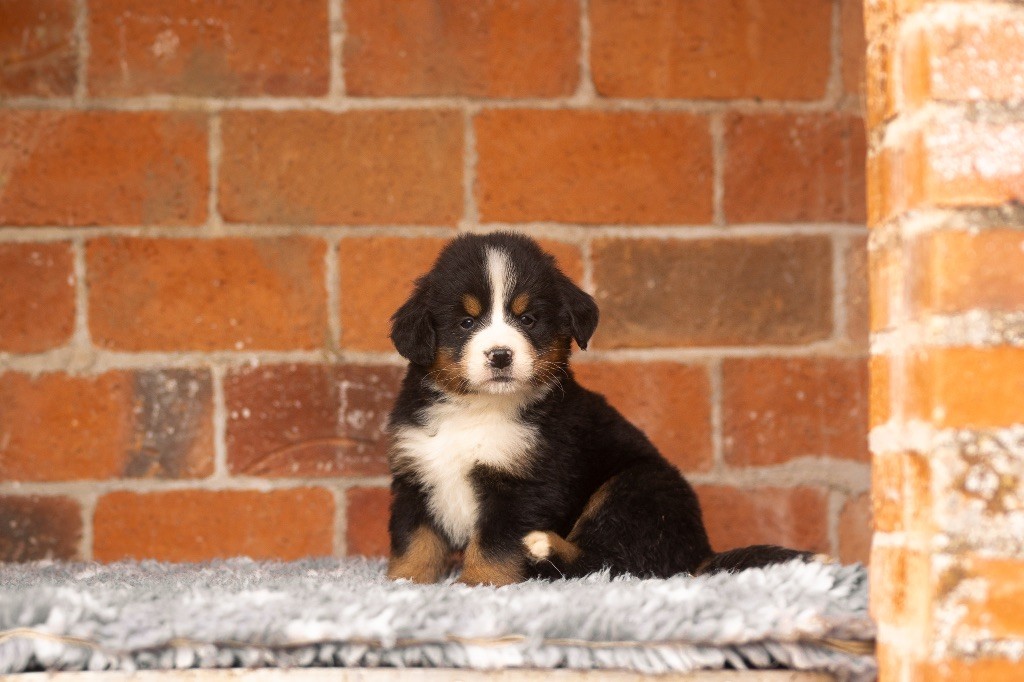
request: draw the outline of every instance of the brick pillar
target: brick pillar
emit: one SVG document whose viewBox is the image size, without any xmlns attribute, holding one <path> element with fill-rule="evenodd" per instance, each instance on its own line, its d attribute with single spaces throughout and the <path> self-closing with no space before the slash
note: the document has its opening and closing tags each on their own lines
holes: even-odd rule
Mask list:
<svg viewBox="0 0 1024 682">
<path fill-rule="evenodd" d="M 867 0 L 869 125 L 869 196 L 872 348 L 871 439 L 876 533 L 872 553 L 872 608 L 879 625 L 881 680 L 1024 680 L 1024 406 L 1024 161 L 1024 4 L 1007 2 L 929 2 L 925 0 Z"/>
</svg>

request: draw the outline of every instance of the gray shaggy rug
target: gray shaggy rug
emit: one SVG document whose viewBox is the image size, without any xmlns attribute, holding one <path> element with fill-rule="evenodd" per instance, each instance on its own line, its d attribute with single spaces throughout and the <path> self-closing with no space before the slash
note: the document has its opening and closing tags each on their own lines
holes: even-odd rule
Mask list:
<svg viewBox="0 0 1024 682">
<path fill-rule="evenodd" d="M 867 579 L 864 567 L 797 562 L 732 574 L 652 580 L 594 575 L 582 580 L 522 583 L 498 589 L 449 583 L 425 586 L 386 580 L 380 560 L 318 559 L 284 564 L 236 560 L 194 565 L 147 562 L 108 565 L 49 563 L 0 566 L 0 673 L 40 670 L 151 669 L 284 666 L 622 669 L 650 673 L 728 668 L 787 668 L 833 672 L 840 680 L 874 680 L 873 625 L 867 614 Z"/>
</svg>

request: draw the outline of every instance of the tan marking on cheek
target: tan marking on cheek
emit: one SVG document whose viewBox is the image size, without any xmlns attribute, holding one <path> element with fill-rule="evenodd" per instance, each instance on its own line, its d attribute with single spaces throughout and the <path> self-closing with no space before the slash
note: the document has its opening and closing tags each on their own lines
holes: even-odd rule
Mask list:
<svg viewBox="0 0 1024 682">
<path fill-rule="evenodd" d="M 565 370 L 570 354 L 570 342 L 568 338 L 556 338 L 551 346 L 536 355 L 534 363 L 534 372 L 530 382 L 535 386 L 540 386 L 550 383 L 556 383 L 566 376 Z"/>
<path fill-rule="evenodd" d="M 447 392 L 457 394 L 465 394 L 468 390 L 469 383 L 468 378 L 464 375 L 462 367 L 455 359 L 453 348 L 442 347 L 437 350 L 434 363 L 430 367 L 428 376 L 436 383 L 438 387 Z"/>
<path fill-rule="evenodd" d="M 524 579 L 523 568 L 523 555 L 516 553 L 500 557 L 488 557 L 482 551 L 478 541 L 475 537 L 465 549 L 463 569 L 459 579 L 461 583 L 472 585 L 490 584 L 496 586 L 501 586 L 519 582 Z"/>
<path fill-rule="evenodd" d="M 467 314 L 477 318 L 482 312 L 482 304 L 477 298 L 469 294 L 465 294 L 462 299 L 463 306 Z"/>
<path fill-rule="evenodd" d="M 446 542 L 433 530 L 426 526 L 421 526 L 414 531 L 407 550 L 401 555 L 392 555 L 389 559 L 387 576 L 391 579 L 408 579 L 418 583 L 435 583 L 441 579 L 449 566 L 451 552 Z"/>
<path fill-rule="evenodd" d="M 522 292 L 513 299 L 511 306 L 512 313 L 517 316 L 522 315 L 526 310 L 530 301 L 529 294 L 525 292 Z"/>
<path fill-rule="evenodd" d="M 582 511 L 580 516 L 567 537 L 568 542 L 575 542 L 581 530 L 582 525 L 594 517 L 597 513 L 605 504 L 610 493 L 610 488 L 617 477 L 613 477 L 600 486 L 590 498 Z"/>
</svg>

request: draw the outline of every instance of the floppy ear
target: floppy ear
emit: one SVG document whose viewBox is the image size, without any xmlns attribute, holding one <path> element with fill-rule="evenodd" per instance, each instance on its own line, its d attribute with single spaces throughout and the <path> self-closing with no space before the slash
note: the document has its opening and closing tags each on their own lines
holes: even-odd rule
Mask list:
<svg viewBox="0 0 1024 682">
<path fill-rule="evenodd" d="M 392 325 L 390 337 L 396 349 L 401 355 L 415 364 L 427 366 L 433 363 L 436 350 L 436 334 L 424 298 L 422 287 L 417 286 L 416 291 L 394 314 L 391 318 Z"/>
<path fill-rule="evenodd" d="M 572 335 L 581 350 L 586 350 L 590 339 L 598 325 L 599 313 L 597 305 L 593 298 L 567 278 L 563 276 L 563 280 L 560 286 L 563 311 L 567 315 Z"/>
</svg>

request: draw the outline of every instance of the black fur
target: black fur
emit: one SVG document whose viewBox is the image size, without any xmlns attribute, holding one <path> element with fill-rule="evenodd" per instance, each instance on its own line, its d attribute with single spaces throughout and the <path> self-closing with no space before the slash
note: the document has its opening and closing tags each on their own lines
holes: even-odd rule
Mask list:
<svg viewBox="0 0 1024 682">
<path fill-rule="evenodd" d="M 418 280 L 412 297 L 394 314 L 391 338 L 399 352 L 411 362 L 390 418 L 391 429 L 420 424 L 422 409 L 449 397 L 431 378 L 431 366 L 441 350 L 458 361 L 468 338 L 458 322 L 467 316 L 461 301 L 468 292 L 486 304 L 489 294 L 482 254 L 485 246 L 501 248 L 516 267 L 518 291 L 528 292 L 535 323 L 523 331 L 538 354 L 547 352 L 558 360 L 558 371 L 542 378 L 551 386 L 540 400 L 522 409 L 518 418 L 536 429 L 539 441 L 521 470 L 509 473 L 477 465 L 470 474 L 480 509 L 475 534 L 485 555 L 519 564 L 522 577 L 574 577 L 607 568 L 616 574 L 663 577 L 702 570 L 726 570 L 781 561 L 805 555 L 789 549 L 756 547 L 723 554 L 717 562 L 706 534 L 696 493 L 677 470 L 662 457 L 647 437 L 597 394 L 578 385 L 567 363 L 570 336 L 584 350 L 597 326 L 599 312 L 593 300 L 556 268 L 553 258 L 524 236 L 501 234 L 457 237 L 441 254 L 431 271 Z M 415 473 L 393 463 L 393 496 L 390 524 L 392 556 L 404 554 L 415 529 L 426 525 L 444 539 L 452 552 L 463 548 L 446 536 L 428 508 L 427 491 Z M 558 556 L 536 563 L 528 558 L 522 539 L 531 531 L 552 531 L 569 539 L 581 552 L 573 562 Z M 596 492 L 595 504 L 584 520 L 580 517 Z"/>
</svg>

